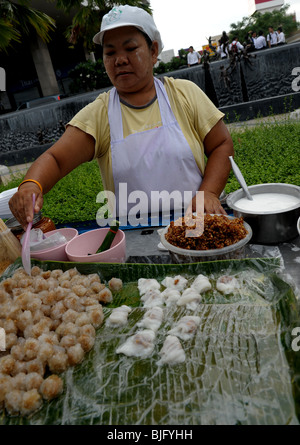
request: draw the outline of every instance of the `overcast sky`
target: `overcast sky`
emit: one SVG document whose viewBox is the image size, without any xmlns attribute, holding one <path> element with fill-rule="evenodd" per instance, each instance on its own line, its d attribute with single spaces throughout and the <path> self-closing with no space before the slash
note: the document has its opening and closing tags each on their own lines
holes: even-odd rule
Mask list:
<svg viewBox="0 0 300 445">
<path fill-rule="evenodd" d="M 153 11 L 153 16 L 156 24 L 161 34 L 164 45 L 164 50 L 174 49 L 176 56 L 179 49 L 188 47 L 192 45 L 199 51 L 207 42 L 207 37 L 221 34 L 224 29 L 227 33 L 230 29 L 231 23 L 236 23 L 249 15 L 248 4 L 248 0 L 151 0 L 150 4 Z M 296 12 L 297 17 L 297 21 L 300 21 L 300 0 L 286 0 L 285 3 L 290 5 L 289 12 Z"/>
</svg>

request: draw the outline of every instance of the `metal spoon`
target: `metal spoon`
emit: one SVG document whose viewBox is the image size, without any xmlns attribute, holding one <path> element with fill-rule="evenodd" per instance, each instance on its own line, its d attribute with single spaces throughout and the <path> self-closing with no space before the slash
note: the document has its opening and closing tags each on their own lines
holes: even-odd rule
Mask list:
<svg viewBox="0 0 300 445">
<path fill-rule="evenodd" d="M 239 168 L 235 162 L 232 156 L 229 156 L 229 159 L 231 163 L 232 169 L 238 181 L 245 193 L 247 198 L 250 200 L 253 200 L 253 198 L 250 193 L 244 178 Z"/>
</svg>

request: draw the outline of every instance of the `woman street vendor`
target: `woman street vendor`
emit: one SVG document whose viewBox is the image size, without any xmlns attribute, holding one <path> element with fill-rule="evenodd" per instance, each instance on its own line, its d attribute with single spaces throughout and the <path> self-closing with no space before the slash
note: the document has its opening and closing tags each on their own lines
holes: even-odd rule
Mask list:
<svg viewBox="0 0 300 445">
<path fill-rule="evenodd" d="M 160 80 L 154 77 L 153 68 L 163 47 L 160 34 L 151 15 L 142 9 L 126 5 L 114 7 L 102 20 L 100 32 L 95 35 L 93 41 L 103 46 L 103 62 L 113 87 L 110 91 L 102 93 L 91 103 L 78 112 L 67 125 L 65 132 L 58 141 L 33 163 L 9 204 L 12 212 L 24 228 L 33 219 L 32 194 L 36 195 L 35 213 L 42 209 L 44 195 L 62 178 L 82 163 L 97 159 L 100 169 L 105 190 L 114 193 L 116 199 L 117 213 L 121 214 L 124 201 L 120 196 L 120 186 L 126 185 L 127 198 L 136 191 L 141 191 L 151 200 L 152 191 L 180 192 L 184 196 L 191 196 L 186 208 L 195 211 L 197 191 L 204 191 L 204 209 L 206 213 L 226 213 L 218 200 L 228 178 L 231 167 L 229 157 L 233 155 L 233 142 L 223 120 L 224 115 L 217 109 L 197 85 L 188 80 L 165 77 Z M 188 190 L 192 195 L 184 195 Z"/>
</svg>

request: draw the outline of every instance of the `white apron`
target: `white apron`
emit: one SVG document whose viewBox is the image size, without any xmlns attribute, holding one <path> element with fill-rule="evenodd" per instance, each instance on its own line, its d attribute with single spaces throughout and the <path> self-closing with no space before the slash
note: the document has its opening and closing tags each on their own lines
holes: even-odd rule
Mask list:
<svg viewBox="0 0 300 445">
<path fill-rule="evenodd" d="M 172 209 L 182 209 L 187 206 L 198 190 L 202 180 L 202 175 L 196 163 L 190 147 L 174 115 L 163 83 L 154 77 L 156 92 L 163 126 L 138 133 L 129 135 L 124 140 L 120 101 L 116 88 L 111 89 L 108 110 L 108 116 L 110 128 L 111 144 L 112 167 L 115 190 L 116 204 L 116 216 L 135 215 L 138 211 L 142 214 L 153 214 L 163 210 L 167 210 L 169 204 Z"/>
</svg>

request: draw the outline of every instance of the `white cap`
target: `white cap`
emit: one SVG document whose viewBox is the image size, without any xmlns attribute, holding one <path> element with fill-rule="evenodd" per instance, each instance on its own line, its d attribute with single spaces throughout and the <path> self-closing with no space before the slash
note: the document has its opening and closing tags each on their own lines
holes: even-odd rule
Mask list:
<svg viewBox="0 0 300 445">
<path fill-rule="evenodd" d="M 94 43 L 102 45 L 103 36 L 106 31 L 125 26 L 134 26 L 146 34 L 147 34 L 151 41 L 158 41 L 158 54 L 160 54 L 163 48 L 163 45 L 160 34 L 151 15 L 144 10 L 140 8 L 127 5 L 113 7 L 108 14 L 104 15 L 101 23 L 100 32 L 96 34 L 93 38 Z"/>
</svg>

